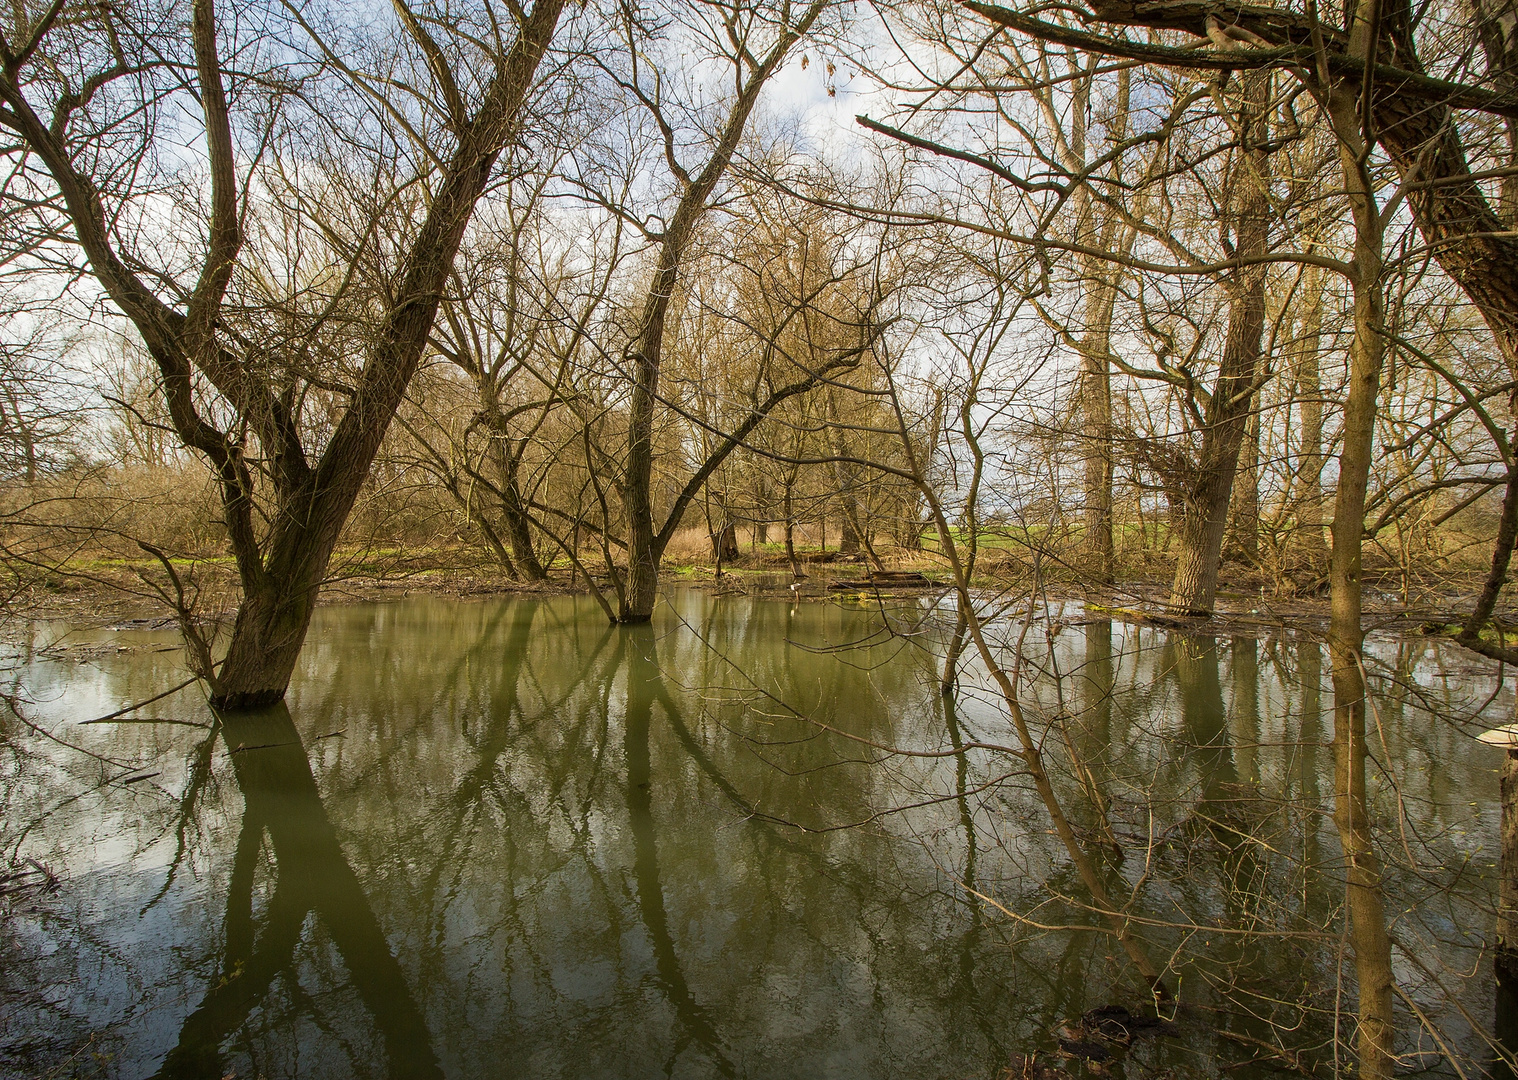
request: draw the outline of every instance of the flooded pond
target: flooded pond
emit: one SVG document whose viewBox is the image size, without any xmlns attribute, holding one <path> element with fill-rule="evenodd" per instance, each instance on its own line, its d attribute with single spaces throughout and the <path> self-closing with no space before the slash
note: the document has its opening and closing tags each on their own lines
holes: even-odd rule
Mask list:
<svg viewBox="0 0 1518 1080">
<path fill-rule="evenodd" d="M 38 623 L 12 665 L 27 720 L 94 757 L 5 720 L 5 854 L 47 867 L 58 887 L 9 897 L 0 963 L 0 1073 L 17 1076 L 206 1077 L 971 1077 L 1081 1075 L 1087 1066 L 1060 1053 L 1061 1028 L 1108 1004 L 1153 1017 L 1155 1009 L 1089 906 L 1016 755 L 1007 718 L 971 663 L 952 698 L 938 691 L 948 612 L 935 600 L 803 603 L 673 592 L 650 628 L 612 628 L 585 598 L 402 601 L 320 609 L 285 707 L 216 724 L 194 688 L 132 713 L 141 722 L 77 725 L 173 687 L 185 674 L 172 629 L 77 633 Z M 1344 936 L 1344 884 L 1334 823 L 1331 695 L 1320 645 L 1291 635 L 1210 639 L 1094 619 L 1072 606 L 1029 632 L 1031 717 L 1068 811 L 1179 997 L 1165 1030 L 1110 1051 L 1115 1076 L 1244 1076 L 1345 1071 L 1353 1024 L 1353 965 Z M 1453 1072 L 1491 1059 L 1479 1033 L 1494 1013 L 1490 953 L 1497 833 L 1495 755 L 1471 734 L 1512 717 L 1512 696 L 1483 662 L 1425 641 L 1373 641 L 1375 791 L 1404 1019 L 1397 1044 L 1407 1068 Z"/>
</svg>

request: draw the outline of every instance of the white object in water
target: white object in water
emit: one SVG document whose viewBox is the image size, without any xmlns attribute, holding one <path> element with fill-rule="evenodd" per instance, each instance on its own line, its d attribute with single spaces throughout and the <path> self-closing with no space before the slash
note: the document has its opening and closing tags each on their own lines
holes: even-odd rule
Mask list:
<svg viewBox="0 0 1518 1080">
<path fill-rule="evenodd" d="M 1478 736 L 1479 740 L 1490 745 L 1501 747 L 1518 752 L 1518 723 L 1488 730 Z"/>
</svg>

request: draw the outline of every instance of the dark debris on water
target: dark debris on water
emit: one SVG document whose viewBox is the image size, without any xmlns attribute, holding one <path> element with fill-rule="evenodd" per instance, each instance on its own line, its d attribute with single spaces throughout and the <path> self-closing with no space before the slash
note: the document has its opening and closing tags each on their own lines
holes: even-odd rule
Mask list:
<svg viewBox="0 0 1518 1080">
<path fill-rule="evenodd" d="M 50 869 L 35 859 L 28 859 L 21 863 L 13 864 L 0 873 L 0 897 L 11 897 L 28 893 L 54 893 L 59 887 L 59 879 Z"/>
<path fill-rule="evenodd" d="M 1104 1064 L 1112 1060 L 1114 1054 L 1142 1039 L 1176 1035 L 1180 1031 L 1175 1023 L 1160 1017 L 1137 1014 L 1120 1005 L 1104 1005 L 1087 1011 L 1076 1021 L 1062 1026 L 1056 1036 L 1060 1056 L 1081 1062 L 1100 1074 Z M 1067 1075 L 1063 1070 L 1040 1061 L 1037 1055 L 1014 1054 L 1008 1066 L 1001 1071 L 996 1080 L 1057 1080 Z"/>
</svg>

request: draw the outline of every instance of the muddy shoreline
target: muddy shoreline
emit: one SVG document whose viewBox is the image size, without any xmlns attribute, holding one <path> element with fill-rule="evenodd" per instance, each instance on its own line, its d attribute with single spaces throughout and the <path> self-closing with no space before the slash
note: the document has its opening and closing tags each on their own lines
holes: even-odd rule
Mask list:
<svg viewBox="0 0 1518 1080">
<path fill-rule="evenodd" d="M 1052 581 L 1043 587 L 1049 602 L 1085 602 L 1092 616 L 1180 631 L 1263 635 L 1279 629 L 1321 634 L 1328 627 L 1327 597 L 1278 595 L 1259 574 L 1241 573 L 1235 578 L 1244 589 L 1220 590 L 1212 618 L 1177 617 L 1167 610 L 1168 581 L 1158 577 L 1126 581 L 1100 592 L 1086 592 L 1073 582 Z M 711 564 L 681 563 L 667 567 L 663 584 L 723 594 L 770 596 L 801 602 L 839 601 L 856 603 L 942 593 L 950 589 L 948 569 L 920 556 L 900 565 L 924 576 L 928 586 L 872 583 L 866 562 L 838 559 L 808 561 L 798 582 L 785 560 L 758 556 L 724 566 L 720 578 Z M 78 629 L 175 625 L 172 611 L 153 583 L 150 567 L 123 563 L 108 567 L 58 568 L 30 582 L 14 586 L 0 613 L 0 625 L 59 619 Z M 545 581 L 525 582 L 512 579 L 491 563 L 423 563 L 388 566 L 378 573 L 341 573 L 323 587 L 320 606 L 398 600 L 417 595 L 470 600 L 512 596 L 589 595 L 584 577 L 555 568 Z M 1479 581 L 1449 580 L 1424 589 L 1419 601 L 1403 604 L 1391 575 L 1367 575 L 1365 626 L 1368 633 L 1440 636 L 1440 628 L 1459 623 L 1473 601 Z M 209 561 L 195 566 L 205 618 L 230 617 L 237 599 L 229 565 Z M 987 595 L 1024 591 L 1027 577 L 1013 573 L 992 573 L 977 578 L 977 587 Z M 1512 613 L 1498 622 L 1518 626 L 1518 613 Z M 598 583 L 609 592 L 611 583 L 603 578 Z"/>
</svg>

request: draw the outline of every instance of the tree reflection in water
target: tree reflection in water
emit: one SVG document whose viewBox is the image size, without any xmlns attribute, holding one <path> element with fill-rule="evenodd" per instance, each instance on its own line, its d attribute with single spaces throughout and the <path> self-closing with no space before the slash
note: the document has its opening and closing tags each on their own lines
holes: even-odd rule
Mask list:
<svg viewBox="0 0 1518 1080">
<path fill-rule="evenodd" d="M 220 716 L 222 735 L 245 806 L 226 897 L 225 946 L 215 979 L 197 1008 L 183 1022 L 177 1043 L 156 1075 L 167 1080 L 200 1080 L 225 1076 L 221 1046 L 265 1000 L 275 979 L 290 975 L 308 914 L 319 919 L 346 966 L 351 982 L 383 1038 L 390 1077 L 442 1077 L 424 1020 L 359 881 L 345 857 L 320 796 L 302 741 L 287 707 L 282 704 L 260 712 Z M 266 836 L 274 867 L 274 886 L 259 928 L 254 917 L 255 878 Z"/>
<path fill-rule="evenodd" d="M 669 924 L 659 872 L 657 844 L 652 806 L 654 778 L 648 741 L 654 702 L 659 700 L 665 711 L 665 718 L 672 723 L 678 718 L 667 692 L 663 692 L 662 675 L 655 652 L 656 640 L 653 629 L 646 624 L 622 629 L 622 646 L 628 658 L 624 741 L 626 766 L 625 789 L 634 850 L 634 868 L 639 910 L 653 949 L 661 988 L 685 1032 L 672 1048 L 664 1071 L 671 1074 L 675 1061 L 692 1041 L 699 1046 L 721 1077 L 735 1076 L 734 1066 L 722 1050 L 714 1022 L 692 993 L 683 972 Z"/>
<path fill-rule="evenodd" d="M 85 816 L 126 829 L 129 853 L 69 886 L 92 889 L 101 951 L 127 955 L 146 927 L 165 963 L 137 965 L 143 1007 L 83 962 L 73 1014 L 93 1030 L 119 1030 L 122 1075 L 412 1076 L 994 1076 L 1018 1053 L 1055 1054 L 1058 1028 L 1098 1004 L 1145 1004 L 1119 950 L 1091 924 L 1091 913 L 1014 761 L 983 747 L 1006 742 L 1005 720 L 969 668 L 951 697 L 940 694 L 941 640 L 917 631 L 930 608 L 866 609 L 676 594 L 680 619 L 611 629 L 595 609 L 571 598 L 458 603 L 428 600 L 323 611 L 289 711 L 227 720 L 213 745 L 185 727 L 88 730 L 126 746 L 136 737 L 199 765 L 167 783 L 155 818 L 139 786 L 106 787 Z M 1332 761 L 1324 749 L 1322 649 L 1310 641 L 1194 638 L 1097 619 L 1049 641 L 1050 678 L 1028 680 L 1061 794 L 1109 882 L 1183 986 L 1185 1035 L 1130 1050 L 1126 1077 L 1229 1061 L 1234 1076 L 1263 1075 L 1288 1052 L 1307 1070 L 1332 1067 L 1338 987 L 1350 976 L 1337 928 L 1343 893 L 1330 823 Z M 1474 969 L 1485 886 L 1459 867 L 1481 838 L 1466 809 L 1491 762 L 1428 721 L 1429 701 L 1386 694 L 1379 715 L 1407 803 L 1427 824 L 1423 873 L 1389 883 L 1416 903 L 1397 930 L 1446 973 Z M 101 665 L 107 699 L 175 680 L 146 652 Z M 1430 983 L 1410 987 L 1464 1047 L 1478 1042 Z M 1457 1002 L 1475 1015 L 1492 1015 L 1478 978 Z M 851 742 L 786 712 L 780 702 L 874 744 Z M 1413 681 L 1417 652 L 1394 660 L 1398 679 Z M 883 745 L 921 749 L 929 758 L 884 755 Z M 882 633 L 882 613 L 916 637 Z M 59 716 L 91 714 L 59 696 Z M 79 838 L 53 818 L 59 846 Z M 1415 1023 L 1403 1049 L 1421 1054 Z"/>
</svg>

